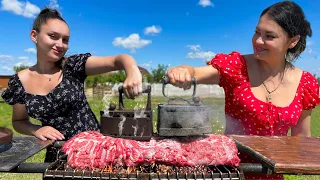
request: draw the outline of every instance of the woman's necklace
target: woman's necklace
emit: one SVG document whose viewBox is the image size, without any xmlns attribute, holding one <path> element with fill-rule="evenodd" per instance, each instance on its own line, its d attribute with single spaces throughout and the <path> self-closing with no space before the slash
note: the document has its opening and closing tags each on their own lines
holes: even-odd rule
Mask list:
<svg viewBox="0 0 320 180">
<path fill-rule="evenodd" d="M 271 93 L 275 92 L 280 86 L 282 83 L 284 77 L 284 73 L 283 76 L 281 78 L 280 82 L 276 88 L 274 90 L 270 91 L 265 84 L 264 80 L 262 83 L 268 94 L 266 97 L 266 101 L 269 102 L 270 102 L 272 98 Z"/>
<path fill-rule="evenodd" d="M 47 81 L 51 81 L 53 76 L 52 74 L 50 77 L 48 77 L 41 72 L 40 67 L 39 69 L 39 74 L 43 76 L 49 80 Z"/>
<path fill-rule="evenodd" d="M 48 79 L 48 81 L 51 81 L 52 80 L 52 76 L 54 75 L 52 75 L 49 77 L 48 77 L 41 73 L 38 73 Z"/>
<path fill-rule="evenodd" d="M 52 80 L 52 76 L 50 77 L 48 77 L 43 74 L 40 75 L 42 75 L 48 79 L 50 82 Z"/>
</svg>

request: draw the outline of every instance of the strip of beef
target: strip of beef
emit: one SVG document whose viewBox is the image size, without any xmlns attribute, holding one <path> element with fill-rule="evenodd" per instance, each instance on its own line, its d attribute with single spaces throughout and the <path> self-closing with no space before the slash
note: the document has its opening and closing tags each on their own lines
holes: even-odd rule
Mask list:
<svg viewBox="0 0 320 180">
<path fill-rule="evenodd" d="M 91 169 L 102 169 L 108 165 L 119 166 L 124 166 L 128 167 L 133 166 L 138 166 L 144 164 L 153 164 L 151 163 L 164 164 L 178 166 L 217 165 L 227 165 L 238 166 L 240 162 L 238 155 L 238 151 L 233 140 L 223 135 L 210 135 L 203 137 L 190 137 L 171 139 L 163 139 L 159 140 L 153 139 L 149 141 L 138 141 L 107 136 L 95 131 L 89 131 L 80 133 L 69 140 L 63 145 L 62 149 L 68 156 L 68 163 L 71 167 L 81 169 L 86 168 Z"/>
</svg>

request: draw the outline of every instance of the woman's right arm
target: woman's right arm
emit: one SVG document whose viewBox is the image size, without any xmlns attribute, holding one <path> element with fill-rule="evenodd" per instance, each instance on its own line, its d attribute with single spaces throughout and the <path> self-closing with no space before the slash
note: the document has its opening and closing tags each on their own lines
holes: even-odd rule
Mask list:
<svg viewBox="0 0 320 180">
<path fill-rule="evenodd" d="M 12 124 L 14 129 L 18 132 L 22 134 L 29 135 L 33 135 L 37 137 L 42 140 L 46 140 L 48 139 L 55 140 L 59 139 L 60 140 L 64 139 L 64 136 L 59 131 L 54 128 L 50 126 L 45 126 L 43 127 L 39 125 L 32 124 L 28 115 L 26 111 L 26 108 L 24 104 L 15 104 L 14 106 L 13 104 Z"/>
<path fill-rule="evenodd" d="M 209 66 L 197 67 L 195 68 L 191 66 L 179 66 L 172 68 L 168 70 L 168 76 L 170 80 L 170 83 L 177 86 L 182 87 L 186 89 L 190 87 L 191 78 L 193 77 L 197 80 L 197 84 L 218 84 L 220 80 L 220 76 L 219 75 L 218 70 L 213 67 L 208 65 Z"/>
<path fill-rule="evenodd" d="M 18 132 L 22 134 L 30 135 L 34 135 L 34 132 L 40 128 L 41 128 L 41 126 L 32 124 L 29 119 L 29 117 L 26 111 L 26 108 L 24 104 L 17 104 L 13 105 L 12 124 L 14 129 Z"/>
</svg>

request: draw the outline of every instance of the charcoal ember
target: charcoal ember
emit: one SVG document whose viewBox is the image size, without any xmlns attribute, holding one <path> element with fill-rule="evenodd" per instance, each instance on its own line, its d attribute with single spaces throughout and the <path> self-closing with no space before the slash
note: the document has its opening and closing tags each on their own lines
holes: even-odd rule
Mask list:
<svg viewBox="0 0 320 180">
<path fill-rule="evenodd" d="M 108 164 L 120 167 L 134 167 L 143 166 L 141 170 L 142 171 L 150 171 L 151 169 L 144 166 L 146 164 L 166 164 L 158 167 L 161 172 L 169 173 L 174 172 L 174 169 L 165 165 L 178 166 L 176 167 L 190 166 L 194 168 L 193 171 L 200 172 L 201 168 L 196 170 L 196 167 L 212 165 L 225 165 L 238 166 L 240 162 L 238 155 L 238 150 L 233 140 L 223 135 L 210 135 L 203 137 L 193 137 L 178 139 L 152 139 L 148 141 L 138 141 L 107 136 L 95 131 L 89 131 L 80 133 L 69 140 L 62 147 L 63 151 L 68 155 L 67 159 L 67 163 L 73 168 L 81 169 L 88 168 L 91 170 L 97 168 L 102 169 Z"/>
<path fill-rule="evenodd" d="M 114 166 L 107 166 L 103 169 L 93 169 L 92 171 L 98 172 L 102 172 L 118 174 L 129 174 L 144 173 L 148 173 L 169 174 L 177 174 L 175 173 L 184 174 L 195 174 L 210 173 L 211 171 L 215 172 L 218 171 L 214 168 L 210 168 L 205 166 L 188 166 L 182 167 L 174 166 L 170 166 L 162 164 L 153 164 L 151 165 L 146 165 L 135 167 Z M 67 165 L 65 165 L 63 170 L 69 171 L 73 171 L 76 170 Z M 85 170 L 86 171 L 90 171 L 88 170 L 90 169 L 87 168 L 83 169 L 76 169 L 77 171 L 81 171 Z"/>
</svg>

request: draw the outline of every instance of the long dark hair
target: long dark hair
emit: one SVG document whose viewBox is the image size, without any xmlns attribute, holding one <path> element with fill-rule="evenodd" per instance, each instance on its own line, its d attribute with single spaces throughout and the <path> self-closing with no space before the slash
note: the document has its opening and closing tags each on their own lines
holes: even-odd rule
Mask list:
<svg viewBox="0 0 320 180">
<path fill-rule="evenodd" d="M 311 26 L 309 21 L 307 21 L 304 13 L 301 7 L 297 4 L 291 1 L 284 1 L 274 4 L 267 8 L 261 13 L 260 17 L 266 14 L 270 18 L 273 20 L 285 30 L 290 38 L 295 37 L 293 36 L 299 35 L 300 39 L 294 48 L 288 49 L 286 56 L 286 61 L 292 62 L 299 57 L 302 52 L 306 49 L 306 40 L 307 36 L 312 37 L 312 31 Z"/>
<path fill-rule="evenodd" d="M 57 19 L 62 21 L 66 23 L 67 24 L 65 20 L 63 19 L 61 15 L 57 10 L 49 8 L 45 7 L 47 8 L 42 9 L 41 11 L 34 21 L 32 28 L 32 30 L 34 30 L 39 33 L 42 25 L 47 23 L 48 20 L 53 19 Z M 59 61 L 56 62 L 56 65 L 61 69 L 63 69 L 63 65 L 67 58 L 66 57 L 62 57 Z"/>
</svg>

